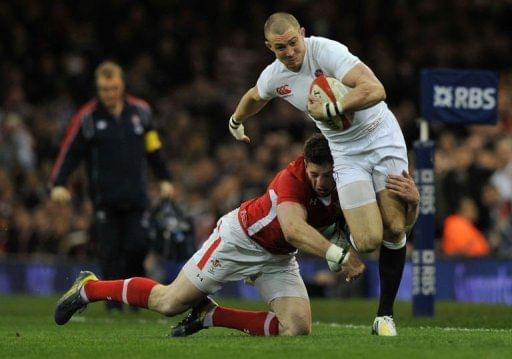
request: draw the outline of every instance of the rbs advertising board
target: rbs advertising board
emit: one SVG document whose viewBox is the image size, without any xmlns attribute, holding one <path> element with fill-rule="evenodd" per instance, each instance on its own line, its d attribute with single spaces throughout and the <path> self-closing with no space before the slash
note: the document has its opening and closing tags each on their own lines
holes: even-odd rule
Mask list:
<svg viewBox="0 0 512 359">
<path fill-rule="evenodd" d="M 473 70 L 431 69 L 421 71 L 421 98 L 422 116 L 429 121 L 440 121 L 446 123 L 456 123 L 468 125 L 475 124 L 495 124 L 497 120 L 498 75 L 493 71 Z"/>
</svg>

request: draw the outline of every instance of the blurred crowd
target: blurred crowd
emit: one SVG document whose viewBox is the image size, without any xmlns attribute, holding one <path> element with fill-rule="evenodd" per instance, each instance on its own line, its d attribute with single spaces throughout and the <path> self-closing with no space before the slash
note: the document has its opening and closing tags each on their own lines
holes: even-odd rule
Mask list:
<svg viewBox="0 0 512 359">
<path fill-rule="evenodd" d="M 425 67 L 487 68 L 500 72 L 499 117 L 497 126 L 474 126 L 470 128 L 431 124 L 431 133 L 436 142 L 435 168 L 437 187 L 436 235 L 439 249 L 449 255 L 491 255 L 512 257 L 512 58 L 512 1 L 472 0 L 436 0 L 419 2 L 406 0 L 372 1 L 289 0 L 273 1 L 201 0 L 143 1 L 115 0 L 98 2 L 69 1 L 8 0 L 0 2 L 0 187 L 0 254 L 26 256 L 55 254 L 87 259 L 91 208 L 85 190 L 84 176 L 77 172 L 70 184 L 74 200 L 70 207 L 49 202 L 47 185 L 50 171 L 68 122 L 77 107 L 94 95 L 93 70 L 99 62 L 111 58 L 125 68 L 129 93 L 146 99 L 151 104 L 177 190 L 177 201 L 192 218 L 197 245 L 206 239 L 218 216 L 236 207 L 242 200 L 261 193 L 272 175 L 301 152 L 303 142 L 315 129 L 312 122 L 283 101 L 275 101 L 255 119 L 247 123 L 246 131 L 252 139 L 251 145 L 236 142 L 227 131 L 227 121 L 244 91 L 254 84 L 260 72 L 272 59 L 272 54 L 265 49 L 262 28 L 266 17 L 274 11 L 293 12 L 309 34 L 333 38 L 345 44 L 372 68 L 387 90 L 388 103 L 400 122 L 409 148 L 418 137 L 416 120 L 419 116 L 419 70 Z M 458 247 L 445 241 L 461 230 L 461 223 L 471 229 L 467 237 L 455 235 Z M 477 250 L 471 250 L 475 233 L 481 235 Z M 453 226 L 445 226 L 448 218 L 457 219 Z"/>
</svg>

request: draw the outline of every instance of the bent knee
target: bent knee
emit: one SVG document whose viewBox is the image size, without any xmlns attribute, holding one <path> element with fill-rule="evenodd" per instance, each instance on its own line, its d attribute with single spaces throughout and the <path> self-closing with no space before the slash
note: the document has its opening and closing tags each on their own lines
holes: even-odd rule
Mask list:
<svg viewBox="0 0 512 359">
<path fill-rule="evenodd" d="M 284 336 L 306 336 L 311 334 L 311 323 L 302 322 L 300 323 L 293 323 L 287 326 L 283 326 L 280 330 L 279 335 Z"/>
<path fill-rule="evenodd" d="M 303 312 L 299 312 L 295 309 L 294 313 L 288 313 L 288 315 L 282 316 L 279 319 L 279 335 L 284 336 L 303 336 L 311 334 L 311 327 L 312 325 L 311 320 L 311 316 Z"/>
<path fill-rule="evenodd" d="M 365 253 L 372 252 L 378 248 L 381 244 L 383 239 L 383 237 L 382 233 L 376 233 L 374 234 L 369 234 L 364 236 L 360 236 L 359 238 L 354 236 L 355 245 L 357 246 L 357 250 L 360 252 Z"/>
<path fill-rule="evenodd" d="M 311 334 L 311 326 L 307 326 L 309 327 L 301 327 L 295 328 L 291 335 L 294 336 L 307 336 Z"/>
<path fill-rule="evenodd" d="M 405 222 L 406 221 L 401 218 L 397 218 L 390 221 L 391 222 L 385 224 L 385 232 L 391 237 L 397 239 L 401 239 L 401 238 L 405 232 Z"/>
</svg>

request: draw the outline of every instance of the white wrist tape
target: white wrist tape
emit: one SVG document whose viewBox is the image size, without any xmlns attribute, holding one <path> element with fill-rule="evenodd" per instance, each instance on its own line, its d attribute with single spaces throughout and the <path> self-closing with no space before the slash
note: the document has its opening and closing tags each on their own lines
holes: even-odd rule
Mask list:
<svg viewBox="0 0 512 359">
<path fill-rule="evenodd" d="M 243 124 L 235 119 L 234 116 L 231 116 L 229 122 L 229 130 L 233 137 L 238 140 L 242 140 L 243 139 L 245 135 L 244 128 Z"/>
<path fill-rule="evenodd" d="M 240 128 L 239 127 L 242 123 L 236 120 L 233 114 L 230 118 L 229 123 L 230 128 L 236 129 Z"/>
<path fill-rule="evenodd" d="M 334 102 L 326 102 L 324 105 L 324 115 L 326 118 L 330 118 L 336 116 L 341 116 L 343 113 L 343 109 L 341 103 L 338 101 Z"/>
<path fill-rule="evenodd" d="M 347 261 L 349 256 L 348 253 L 348 249 L 344 249 L 334 244 L 331 244 L 326 253 L 325 258 L 329 261 L 341 264 L 343 264 Z"/>
</svg>

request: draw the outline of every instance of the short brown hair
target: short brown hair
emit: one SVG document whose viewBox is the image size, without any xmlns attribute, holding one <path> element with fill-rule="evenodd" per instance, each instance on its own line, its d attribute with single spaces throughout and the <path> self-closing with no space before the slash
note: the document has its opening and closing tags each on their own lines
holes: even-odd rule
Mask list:
<svg viewBox="0 0 512 359">
<path fill-rule="evenodd" d="M 282 12 L 278 12 L 273 14 L 269 17 L 265 23 L 264 28 L 264 35 L 267 40 L 270 34 L 276 34 L 281 35 L 291 28 L 299 29 L 300 25 L 297 19 L 292 15 L 288 13 Z"/>
<path fill-rule="evenodd" d="M 304 157 L 306 161 L 319 165 L 329 164 L 333 165 L 333 159 L 328 143 L 327 139 L 320 133 L 316 133 L 307 139 L 304 146 Z"/>
<path fill-rule="evenodd" d="M 124 77 L 124 73 L 120 65 L 112 61 L 105 61 L 101 63 L 100 63 L 96 69 L 95 72 L 95 78 L 97 81 L 100 77 L 110 79 L 116 76 L 121 76 L 122 78 Z"/>
</svg>

